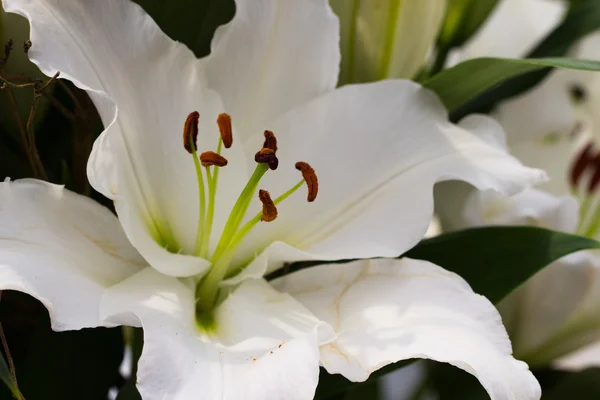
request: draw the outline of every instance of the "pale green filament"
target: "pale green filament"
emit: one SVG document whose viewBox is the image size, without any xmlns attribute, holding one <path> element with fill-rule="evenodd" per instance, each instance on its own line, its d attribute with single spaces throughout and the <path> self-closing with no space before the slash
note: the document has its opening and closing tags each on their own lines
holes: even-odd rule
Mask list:
<svg viewBox="0 0 600 400">
<path fill-rule="evenodd" d="M 204 314 L 212 312 L 219 289 L 219 284 L 223 279 L 227 272 L 233 256 L 233 251 L 226 251 L 231 240 L 235 234 L 243 217 L 244 216 L 261 179 L 270 167 L 265 163 L 259 163 L 237 200 L 227 221 L 220 239 L 212 259 L 213 265 L 205 277 L 197 284 L 196 291 L 196 308 L 197 314 Z"/>
<path fill-rule="evenodd" d="M 254 226 L 261 221 L 263 213 L 262 211 L 258 213 L 241 228 L 239 230 L 234 236 L 230 242 L 228 248 L 234 250 L 238 247 L 247 235 L 254 227 Z M 281 203 L 295 192 L 306 182 L 302 180 L 296 184 L 296 185 L 286 192 L 278 197 L 272 202 L 276 205 Z"/>
<path fill-rule="evenodd" d="M 239 227 L 247 210 L 261 179 L 270 167 L 265 163 L 259 163 L 236 202 L 226 223 L 219 241 L 212 258 L 213 263 L 216 263 L 228 246 Z"/>
<path fill-rule="evenodd" d="M 219 172 L 219 166 L 213 166 L 213 173 L 210 172 L 210 167 L 206 167 L 208 186 L 208 196 L 209 196 L 207 217 L 206 219 L 202 246 L 203 254 L 207 254 L 211 235 L 214 217 L 215 202 Z M 221 154 L 223 143 L 222 139 L 220 137 L 217 148 L 217 154 Z"/>
<path fill-rule="evenodd" d="M 211 321 L 208 316 L 214 307 L 219 290 L 219 284 L 228 273 L 236 250 L 243 240 L 256 224 L 261 221 L 262 215 L 262 211 L 257 214 L 242 227 L 238 230 L 239 224 L 241 223 L 260 180 L 268 168 L 268 164 L 258 164 L 257 168 L 239 197 L 227 222 L 221 240 L 213 257 L 213 266 L 204 279 L 197 285 L 196 292 L 196 312 L 202 314 L 201 320 Z M 290 196 L 300 188 L 303 184 L 305 180 L 301 180 L 292 188 L 274 200 L 275 205 L 279 204 Z M 225 231 L 233 230 L 233 234 L 225 236 Z"/>
<path fill-rule="evenodd" d="M 590 224 L 584 234 L 584 236 L 592 238 L 594 238 L 600 227 L 600 207 L 597 207 L 595 211 L 592 215 L 590 222 Z"/>
<path fill-rule="evenodd" d="M 196 146 L 191 134 L 189 140 L 197 176 L 199 197 L 199 216 L 194 253 L 200 257 L 206 258 L 206 251 L 203 247 L 204 236 L 205 218 L 206 205 L 204 181 L 200 161 L 197 155 Z"/>
</svg>

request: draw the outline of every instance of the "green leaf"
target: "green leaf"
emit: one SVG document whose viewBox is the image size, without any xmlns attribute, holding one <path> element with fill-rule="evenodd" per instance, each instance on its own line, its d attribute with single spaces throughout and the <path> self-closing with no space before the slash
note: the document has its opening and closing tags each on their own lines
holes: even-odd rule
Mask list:
<svg viewBox="0 0 600 400">
<path fill-rule="evenodd" d="M 600 242 L 580 236 L 534 227 L 486 227 L 471 229 L 442 235 L 434 238 L 425 240 L 405 254 L 405 256 L 432 262 L 459 275 L 468 282 L 475 292 L 485 296 L 495 304 L 541 269 L 561 257 L 580 250 L 600 248 Z"/>
<path fill-rule="evenodd" d="M 437 41 L 437 52 L 435 60 L 430 69 L 426 72 L 428 76 L 435 75 L 444 68 L 449 51 L 453 48 L 461 46 L 475 33 L 488 17 L 492 10 L 496 7 L 498 0 L 448 0 L 447 3 L 445 18 Z"/>
<path fill-rule="evenodd" d="M 235 10 L 234 0 L 135 0 L 157 23 L 164 32 L 173 39 L 186 44 L 199 58 L 209 54 L 211 41 L 217 27 L 227 22 L 233 17 Z"/>
<path fill-rule="evenodd" d="M 11 374 L 8 366 L 4 356 L 0 352 L 0 378 L 11 392 L 15 399 L 19 399 L 21 398 L 19 390 Z"/>
<path fill-rule="evenodd" d="M 484 58 L 478 58 L 463 62 L 436 75 L 424 83 L 424 86 L 434 91 L 438 94 L 445 105 L 451 112 L 458 109 L 466 103 L 487 90 L 510 78 L 525 74 L 533 71 L 537 71 L 554 67 L 592 71 L 600 71 L 600 62 L 595 61 L 566 58 L 524 59 Z"/>
<path fill-rule="evenodd" d="M 579 0 L 573 2 L 563 21 L 534 49 L 526 56 L 530 58 L 559 57 L 566 55 L 569 49 L 579 40 L 600 28 L 600 0 Z M 505 81 L 500 85 L 490 89 L 451 113 L 451 120 L 456 121 L 469 114 L 476 112 L 488 112 L 499 102 L 519 94 L 533 87 L 542 81 L 548 74 L 549 70 L 536 71 Z"/>
<path fill-rule="evenodd" d="M 446 15 L 438 40 L 439 45 L 446 48 L 462 46 L 479 28 L 487 19 L 489 15 L 497 5 L 498 0 L 448 0 Z"/>
</svg>

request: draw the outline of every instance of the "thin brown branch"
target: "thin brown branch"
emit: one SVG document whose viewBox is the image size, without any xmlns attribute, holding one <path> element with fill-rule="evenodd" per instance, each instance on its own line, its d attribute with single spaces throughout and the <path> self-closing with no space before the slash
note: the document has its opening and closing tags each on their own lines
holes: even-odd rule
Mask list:
<svg viewBox="0 0 600 400">
<path fill-rule="evenodd" d="M 83 115 L 85 114 L 85 110 L 83 106 L 77 97 L 69 87 L 63 80 L 59 79 L 58 81 L 57 79 L 58 84 L 63 88 L 69 97 L 72 101 L 76 109 L 76 114 L 80 114 Z"/>
<path fill-rule="evenodd" d="M 2 76 L 0 74 L 0 82 L 2 82 L 2 85 L 0 85 L 0 88 L 8 88 L 17 89 L 31 87 L 35 87 L 36 82 L 28 82 L 20 84 L 16 84 L 6 79 Z"/>
<path fill-rule="evenodd" d="M 36 166 L 36 169 L 39 175 L 38 177 L 44 179 L 42 180 L 47 180 L 47 174 L 44 167 L 39 155 L 37 148 L 34 130 L 34 120 L 37 106 L 38 106 L 41 95 L 36 91 L 33 96 L 33 100 L 30 111 L 26 126 L 26 130 L 27 134 L 29 147 L 28 152 L 31 156 Z"/>
<path fill-rule="evenodd" d="M 66 118 L 72 122 L 76 120 L 76 116 L 70 111 L 60 102 L 53 96 L 45 91 L 43 91 L 42 94 L 47 100 L 49 100 L 52 105 L 53 106 L 58 109 L 59 112 Z"/>
<path fill-rule="evenodd" d="M 48 101 L 49 100 L 52 105 L 59 110 L 63 116 L 71 121 L 75 121 L 76 117 L 71 111 L 60 102 L 50 93 L 45 89 L 40 91 Z M 14 85 L 14 81 L 19 81 L 23 83 L 25 87 L 35 86 L 36 82 L 35 80 L 25 75 L 21 74 L 9 74 L 5 72 L 0 72 L 0 80 L 3 82 L 11 81 L 9 82 Z"/>
<path fill-rule="evenodd" d="M 38 172 L 36 166 L 36 164 L 32 156 L 29 151 L 29 145 L 26 132 L 25 127 L 21 118 L 19 114 L 19 110 L 18 105 L 14 96 L 13 89 L 8 87 L 6 91 L 9 99 L 11 111 L 16 122 L 19 133 L 21 145 L 23 152 L 27 154 L 28 160 L 33 172 L 34 176 L 38 176 Z"/>
</svg>

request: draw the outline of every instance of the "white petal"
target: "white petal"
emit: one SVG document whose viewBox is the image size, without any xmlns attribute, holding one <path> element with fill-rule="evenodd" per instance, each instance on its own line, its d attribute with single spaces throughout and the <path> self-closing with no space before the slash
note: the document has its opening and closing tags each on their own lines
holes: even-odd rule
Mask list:
<svg viewBox="0 0 600 400">
<path fill-rule="evenodd" d="M 557 197 L 542 191 L 534 189 L 527 189 L 513 196 L 507 196 L 491 191 L 474 191 L 464 204 L 463 217 L 467 226 L 504 225 L 513 225 L 536 226 L 566 232 L 575 232 L 579 218 L 579 205 L 577 200 L 571 196 Z"/>
<path fill-rule="evenodd" d="M 397 260 L 380 259 L 358 261 L 347 264 L 322 265 L 297 272 L 273 282 L 274 286 L 291 294 L 322 320 L 330 323 L 339 335 L 336 340 L 321 347 L 321 362 L 330 373 L 340 373 L 352 381 L 364 381 L 374 371 L 390 363 L 412 358 L 427 358 L 452 364 L 476 376 L 493 399 L 540 399 L 540 387 L 525 363 L 515 360 L 511 355 L 511 346 L 497 311 L 487 299 L 473 293 L 467 283 L 458 276 L 428 262 L 407 259 Z"/>
<path fill-rule="evenodd" d="M 478 31 L 461 49 L 451 56 L 455 63 L 460 60 L 486 56 L 515 58 L 523 57 L 530 51 L 549 33 L 558 25 L 565 11 L 566 7 L 562 2 L 541 0 L 502 0 L 497 6 L 484 24 Z"/>
<path fill-rule="evenodd" d="M 215 150 L 218 141 L 217 116 L 223 109 L 219 96 L 207 88 L 202 63 L 182 44 L 170 40 L 139 6 L 128 0 L 98 1 L 70 0 L 6 0 L 4 4 L 5 10 L 26 16 L 32 24 L 30 57 L 46 75 L 52 75 L 57 71 L 80 87 L 87 90 L 98 109 L 106 129 L 95 144 L 88 167 L 88 175 L 93 186 L 106 196 L 117 201 L 117 209 L 129 239 L 150 263 L 163 272 L 175 275 L 190 275 L 202 272 L 208 265 L 207 261 L 192 257 L 178 257 L 175 253 L 191 254 L 194 246 L 199 208 L 197 182 L 192 156 L 184 150 L 181 133 L 186 116 L 195 109 L 201 112 L 199 150 Z M 231 158 L 228 168 L 222 171 L 220 178 L 228 184 L 220 186 L 217 215 L 226 214 L 247 178 L 242 150 L 238 146 L 225 154 Z M 161 248 L 169 245 L 169 253 Z"/>
<path fill-rule="evenodd" d="M 434 94 L 409 81 L 397 80 L 365 85 L 345 86 L 287 114 L 272 125 L 279 141 L 278 157 L 280 161 L 278 170 L 267 174 L 261 185 L 275 197 L 289 189 L 302 177 L 294 167 L 295 161 L 305 161 L 314 167 L 319 181 L 319 193 L 315 203 L 307 203 L 304 188 L 279 205 L 279 216 L 274 222 L 260 224 L 251 234 L 241 254 L 253 256 L 276 239 L 321 259 L 395 257 L 414 246 L 424 235 L 432 218 L 433 204 L 432 190 L 436 182 L 454 179 L 467 181 L 481 189 L 492 189 L 507 193 L 513 193 L 544 178 L 543 172 L 526 168 L 497 145 L 497 132 L 502 133 L 499 124 L 480 115 L 466 125 L 476 130 L 476 135 L 448 122 L 446 112 Z M 486 141 L 496 139 L 492 145 Z"/>
<path fill-rule="evenodd" d="M 236 0 L 236 14 L 232 22 L 218 29 L 213 40 L 211 54 L 207 59 L 207 72 L 210 86 L 221 95 L 226 109 L 238 126 L 244 126 L 240 133 L 244 141 L 252 135 L 270 128 L 264 123 L 299 105 L 335 88 L 339 69 L 340 56 L 339 43 L 339 21 L 328 6 L 328 0 Z"/>
<path fill-rule="evenodd" d="M 600 341 L 583 348 L 565 357 L 563 357 L 553 363 L 556 366 L 560 369 L 575 371 L 579 371 L 591 367 L 600 367 Z"/>
<path fill-rule="evenodd" d="M 145 400 L 169 399 L 182 400 L 197 398 L 201 394 L 202 399 L 288 399 L 309 400 L 313 397 L 319 375 L 319 359 L 318 346 L 333 339 L 334 335 L 330 327 L 316 319 L 310 312 L 288 295 L 277 292 L 262 280 L 245 282 L 220 305 L 216 312 L 216 332 L 211 338 L 200 331 L 195 323 L 193 290 L 176 279 L 158 274 L 150 268 L 109 290 L 104 297 L 103 312 L 111 321 L 130 323 L 132 313 L 140 320 L 144 330 L 144 349 L 139 362 L 137 381 L 140 392 Z"/>
<path fill-rule="evenodd" d="M 0 289 L 25 292 L 39 299 L 48 310 L 55 330 L 70 330 L 103 325 L 99 315 L 100 298 L 104 289 L 132 275 L 145 265 L 143 261 L 127 240 L 116 217 L 106 209 L 90 199 L 70 192 L 58 186 L 35 180 L 19 180 L 0 183 Z"/>
</svg>

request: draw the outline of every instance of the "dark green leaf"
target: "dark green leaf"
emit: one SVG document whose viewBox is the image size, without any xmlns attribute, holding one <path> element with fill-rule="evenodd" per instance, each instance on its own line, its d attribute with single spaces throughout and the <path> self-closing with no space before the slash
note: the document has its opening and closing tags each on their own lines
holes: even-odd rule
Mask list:
<svg viewBox="0 0 600 400">
<path fill-rule="evenodd" d="M 561 400 L 566 399 L 589 400 L 595 400 L 600 399 L 600 368 L 596 367 L 573 373 L 569 373 L 553 387 L 547 390 L 543 390 L 543 395 L 542 400 Z"/>
<path fill-rule="evenodd" d="M 535 227 L 486 227 L 470 229 L 442 235 L 422 242 L 404 255 L 408 257 L 430 261 L 463 277 L 476 293 L 482 294 L 495 304 L 541 269 L 559 258 L 579 250 L 600 248 L 600 243 L 594 240 L 578 236 Z"/>
<path fill-rule="evenodd" d="M 582 38 L 600 28 L 600 0 L 578 0 L 573 3 L 561 24 L 553 31 L 534 49 L 528 54 L 527 58 L 560 57 L 566 55 L 570 47 Z M 456 121 L 473 112 L 489 112 L 498 102 L 517 95 L 533 87 L 542 81 L 548 74 L 550 70 L 541 70 L 532 72 L 506 81 L 500 85 L 490 89 L 476 98 L 451 113 L 451 120 Z"/>
<path fill-rule="evenodd" d="M 432 66 L 427 72 L 427 76 L 435 75 L 441 71 L 446 64 L 446 60 L 450 50 L 455 47 L 461 46 L 470 38 L 486 19 L 497 4 L 498 0 L 449 0 L 447 4 L 446 15 L 437 42 L 437 52 L 435 60 Z"/>
<path fill-rule="evenodd" d="M 200 58 L 210 53 L 210 43 L 217 27 L 227 22 L 233 17 L 235 6 L 233 0 L 134 0 L 144 8 L 157 23 L 163 31 L 173 39 L 186 44 Z"/>
<path fill-rule="evenodd" d="M 449 0 L 447 5 L 446 16 L 438 40 L 439 45 L 446 48 L 462 46 L 479 28 L 485 21 L 497 4 L 499 0 Z"/>
<path fill-rule="evenodd" d="M 592 71 L 600 71 L 600 62 L 567 58 L 521 59 L 479 58 L 466 61 L 441 72 L 425 82 L 424 86 L 436 92 L 440 97 L 445 106 L 451 111 L 457 110 L 466 103 L 487 90 L 510 78 L 531 72 L 554 67 Z"/>
</svg>

